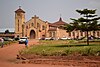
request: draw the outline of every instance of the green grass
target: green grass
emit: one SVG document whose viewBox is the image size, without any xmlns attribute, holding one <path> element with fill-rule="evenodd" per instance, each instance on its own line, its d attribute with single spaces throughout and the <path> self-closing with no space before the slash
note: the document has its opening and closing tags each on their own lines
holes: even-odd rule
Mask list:
<svg viewBox="0 0 100 67">
<path fill-rule="evenodd" d="M 17 41 L 4 41 L 3 44 L 6 45 L 10 45 L 11 43 L 15 43 Z M 0 41 L 0 47 L 2 43 Z"/>
<path fill-rule="evenodd" d="M 27 49 L 22 50 L 20 53 L 23 54 L 32 54 L 46 56 L 65 56 L 70 55 L 76 53 L 80 54 L 81 55 L 100 55 L 100 44 L 96 42 L 92 43 L 91 42 L 89 46 L 88 46 L 84 43 L 78 43 L 78 42 L 74 40 L 70 40 L 64 41 L 61 40 L 57 41 L 40 41 L 40 45 L 35 45 Z"/>
</svg>

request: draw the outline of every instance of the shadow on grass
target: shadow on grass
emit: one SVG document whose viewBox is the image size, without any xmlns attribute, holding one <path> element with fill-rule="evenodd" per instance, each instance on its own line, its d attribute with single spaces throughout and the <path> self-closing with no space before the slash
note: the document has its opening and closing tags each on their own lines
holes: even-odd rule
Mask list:
<svg viewBox="0 0 100 67">
<path fill-rule="evenodd" d="M 89 46 L 100 46 L 99 44 L 89 44 L 91 45 L 83 44 L 70 44 L 68 45 L 61 45 L 49 46 L 52 47 L 76 47 Z"/>
</svg>

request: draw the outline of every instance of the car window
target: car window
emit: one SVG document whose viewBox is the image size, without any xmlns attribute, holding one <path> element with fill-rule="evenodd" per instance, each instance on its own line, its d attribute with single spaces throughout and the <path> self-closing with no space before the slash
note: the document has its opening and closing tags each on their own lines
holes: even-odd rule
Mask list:
<svg viewBox="0 0 100 67">
<path fill-rule="evenodd" d="M 28 39 L 26 38 L 19 38 L 22 39 Z"/>
</svg>

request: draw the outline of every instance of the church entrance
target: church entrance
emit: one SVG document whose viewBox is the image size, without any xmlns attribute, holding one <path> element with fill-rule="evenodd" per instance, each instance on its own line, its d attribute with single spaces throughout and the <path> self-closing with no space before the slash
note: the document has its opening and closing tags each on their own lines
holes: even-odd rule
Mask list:
<svg viewBox="0 0 100 67">
<path fill-rule="evenodd" d="M 36 35 L 34 30 L 31 30 L 30 33 L 30 39 L 35 39 L 35 37 Z"/>
</svg>

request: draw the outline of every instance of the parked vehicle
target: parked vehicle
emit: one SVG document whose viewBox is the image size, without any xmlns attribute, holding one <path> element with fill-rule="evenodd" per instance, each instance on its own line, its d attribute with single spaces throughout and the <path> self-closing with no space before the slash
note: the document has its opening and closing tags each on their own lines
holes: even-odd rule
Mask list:
<svg viewBox="0 0 100 67">
<path fill-rule="evenodd" d="M 56 38 L 50 37 L 43 38 L 45 37 L 41 38 L 37 38 L 40 40 L 56 40 Z"/>
<path fill-rule="evenodd" d="M 67 37 L 61 37 L 63 38 L 59 38 L 62 40 L 67 40 Z"/>
<path fill-rule="evenodd" d="M 40 40 L 45 40 L 45 38 L 37 38 Z"/>
<path fill-rule="evenodd" d="M 70 40 L 72 38 L 63 37 L 61 38 L 59 39 L 61 40 Z"/>
<path fill-rule="evenodd" d="M 27 38 L 28 37 L 23 37 L 19 39 L 19 44 L 25 43 L 25 42 Z"/>
<path fill-rule="evenodd" d="M 17 41 L 21 38 L 17 37 L 13 39 L 15 40 L 16 41 Z"/>
<path fill-rule="evenodd" d="M 44 39 L 46 40 L 50 40 L 52 38 L 50 37 L 46 38 Z"/>
</svg>

